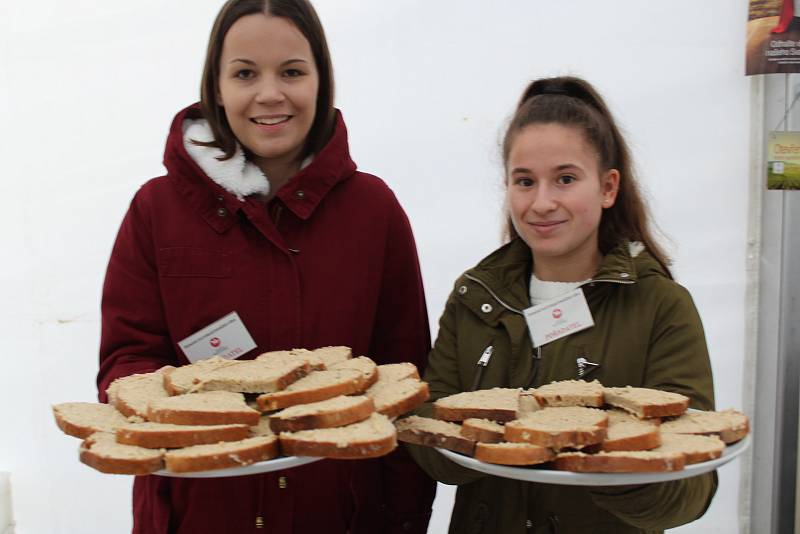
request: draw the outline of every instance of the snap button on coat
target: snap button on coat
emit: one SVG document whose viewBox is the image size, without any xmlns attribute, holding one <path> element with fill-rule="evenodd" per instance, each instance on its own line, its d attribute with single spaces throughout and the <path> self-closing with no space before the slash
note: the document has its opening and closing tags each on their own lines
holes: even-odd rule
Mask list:
<svg viewBox="0 0 800 534">
<path fill-rule="evenodd" d="M 481 311 L 484 313 L 490 313 L 493 309 L 492 305 L 488 304 L 489 303 L 484 303 L 481 307 Z"/>
<path fill-rule="evenodd" d="M 297 199 L 302 200 L 305 198 L 305 192 L 302 190 L 297 190 L 294 195 Z"/>
<path fill-rule="evenodd" d="M 216 212 L 219 217 L 225 217 L 228 215 L 228 211 L 226 208 L 222 207 L 221 207 L 217 209 Z"/>
<path fill-rule="evenodd" d="M 458 290 L 459 294 L 463 295 L 467 293 L 468 289 L 467 286 L 463 285 L 461 286 L 460 286 Z"/>
</svg>

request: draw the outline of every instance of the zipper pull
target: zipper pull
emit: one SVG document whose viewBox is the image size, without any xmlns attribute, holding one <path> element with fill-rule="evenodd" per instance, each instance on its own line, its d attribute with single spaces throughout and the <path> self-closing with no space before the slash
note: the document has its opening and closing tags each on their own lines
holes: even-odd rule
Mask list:
<svg viewBox="0 0 800 534">
<path fill-rule="evenodd" d="M 493 353 L 493 346 L 489 345 L 483 352 L 476 364 L 477 368 L 472 386 L 471 391 L 477 390 L 480 384 L 483 373 L 485 369 L 488 365 L 490 359 Z"/>
<path fill-rule="evenodd" d="M 484 351 L 477 363 L 477 365 L 485 367 L 487 366 L 491 357 L 493 353 L 493 345 L 489 345 Z"/>
</svg>

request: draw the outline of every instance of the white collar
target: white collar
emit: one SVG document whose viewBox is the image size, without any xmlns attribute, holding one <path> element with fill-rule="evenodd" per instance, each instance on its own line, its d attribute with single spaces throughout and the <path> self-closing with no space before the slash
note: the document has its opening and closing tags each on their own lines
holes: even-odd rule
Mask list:
<svg viewBox="0 0 800 534">
<path fill-rule="evenodd" d="M 206 142 L 213 141 L 213 133 L 206 120 L 202 119 L 193 120 L 188 119 L 183 122 L 184 135 L 183 140 L 187 153 L 209 177 L 213 181 L 235 196 L 242 202 L 246 196 L 257 194 L 267 196 L 270 191 L 269 181 L 262 171 L 253 163 L 246 158 L 242 149 L 238 142 L 233 157 L 222 161 L 216 158 L 225 154 L 222 150 L 216 147 L 209 147 L 193 144 L 191 140 Z"/>
</svg>

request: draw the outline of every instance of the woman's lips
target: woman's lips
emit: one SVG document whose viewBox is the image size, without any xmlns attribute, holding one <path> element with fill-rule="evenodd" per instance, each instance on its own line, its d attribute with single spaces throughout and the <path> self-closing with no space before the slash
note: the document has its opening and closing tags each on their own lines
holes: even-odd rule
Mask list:
<svg viewBox="0 0 800 534">
<path fill-rule="evenodd" d="M 265 117 L 252 118 L 251 121 L 259 130 L 266 132 L 274 132 L 280 130 L 288 124 L 293 117 L 290 115 L 283 115 L 285 116 Z"/>
<path fill-rule="evenodd" d="M 557 231 L 565 221 L 545 221 L 541 222 L 532 222 L 528 224 L 536 233 L 540 235 L 545 236 L 549 235 Z"/>
</svg>

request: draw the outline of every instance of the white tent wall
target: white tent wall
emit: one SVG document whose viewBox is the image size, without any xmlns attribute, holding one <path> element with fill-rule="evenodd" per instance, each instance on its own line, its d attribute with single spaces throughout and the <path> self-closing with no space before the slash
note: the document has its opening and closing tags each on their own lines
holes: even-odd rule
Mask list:
<svg viewBox="0 0 800 534">
<path fill-rule="evenodd" d="M 361 168 L 384 178 L 407 210 L 416 235 L 427 294 L 432 335 L 454 279 L 499 244 L 502 202 L 499 144 L 504 125 L 526 83 L 535 77 L 568 74 L 586 77 L 604 94 L 627 134 L 654 216 L 668 240 L 677 279 L 692 292 L 704 322 L 715 375 L 717 403 L 719 407 L 743 407 L 750 86 L 743 74 L 746 2 L 679 0 L 667 2 L 568 0 L 553 2 L 462 0 L 431 1 L 315 0 L 331 45 L 337 81 L 337 102 L 349 126 L 352 154 Z M 0 147 L 4 162 L 3 183 L 0 333 L 4 342 L 5 368 L 0 375 L 0 415 L 6 429 L 0 442 L 0 471 L 10 471 L 17 534 L 129 532 L 130 528 L 130 478 L 102 475 L 77 463 L 77 442 L 57 431 L 49 411 L 50 403 L 95 399 L 100 293 L 104 270 L 117 227 L 135 190 L 147 179 L 160 174 L 164 138 L 174 112 L 196 99 L 206 39 L 221 0 L 112 2 L 40 0 L 32 3 L 6 2 L 0 7 Z M 740 529 L 740 462 L 719 469 L 720 488 L 705 517 L 674 532 L 730 533 Z M 452 488 L 440 486 L 430 533 L 445 532 L 452 501 Z"/>
</svg>

